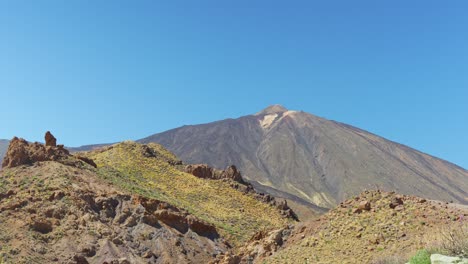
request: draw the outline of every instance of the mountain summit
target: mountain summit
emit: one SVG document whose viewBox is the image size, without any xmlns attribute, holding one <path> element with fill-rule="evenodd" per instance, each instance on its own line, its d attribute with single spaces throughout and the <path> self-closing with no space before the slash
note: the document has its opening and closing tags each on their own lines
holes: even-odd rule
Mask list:
<svg viewBox="0 0 468 264">
<path fill-rule="evenodd" d="M 273 105 L 272 105 L 264 109 L 256 114 L 254 115 L 259 116 L 272 114 L 283 113 L 289 110 L 284 107 L 284 106 L 277 104 Z"/>
<path fill-rule="evenodd" d="M 305 112 L 289 110 L 280 105 L 272 105 L 256 114 L 206 124 L 181 127 L 141 139 L 142 143 L 156 142 L 166 147 L 188 163 L 207 163 L 212 166 L 222 168 L 234 163 L 241 170 L 245 178 L 251 182 L 257 189 L 303 203 L 313 204 L 322 207 L 331 208 L 341 201 L 359 193 L 366 189 L 382 189 L 434 199 L 464 203 L 468 203 L 468 171 L 456 165 L 386 139 L 352 126 L 318 117 Z"/>
</svg>

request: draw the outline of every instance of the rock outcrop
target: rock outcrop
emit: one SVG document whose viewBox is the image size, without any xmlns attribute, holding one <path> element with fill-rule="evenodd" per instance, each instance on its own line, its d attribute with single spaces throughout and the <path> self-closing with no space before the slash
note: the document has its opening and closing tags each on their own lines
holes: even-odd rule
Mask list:
<svg viewBox="0 0 468 264">
<path fill-rule="evenodd" d="M 56 138 L 52 135 L 50 131 L 47 131 L 45 135 L 45 145 L 48 146 L 56 147 L 57 146 L 56 142 Z"/>
<path fill-rule="evenodd" d="M 189 173 L 197 177 L 207 179 L 230 179 L 237 182 L 245 184 L 245 182 L 242 177 L 241 174 L 234 165 L 229 166 L 224 170 L 219 170 L 211 167 L 206 164 L 192 164 L 185 167 L 185 172 Z"/>
<path fill-rule="evenodd" d="M 47 161 L 57 161 L 69 165 L 78 165 L 83 162 L 95 167 L 97 166 L 93 161 L 85 158 L 77 157 L 72 156 L 67 149 L 65 149 L 63 145 L 56 145 L 56 138 L 48 131 L 45 135 L 46 145 L 37 142 L 31 143 L 28 142 L 24 139 L 15 137 L 11 140 L 7 151 L 2 163 L 2 167 L 7 168 L 16 167 L 22 165 L 30 165 L 36 162 Z"/>
<path fill-rule="evenodd" d="M 15 137 L 11 141 L 8 149 L 4 159 L 2 163 L 2 167 L 18 167 L 16 166 L 31 164 L 35 162 L 44 161 L 58 161 L 66 159 L 70 155 L 68 151 L 62 146 L 46 146 L 42 144 L 37 142 L 29 144 L 25 139 Z"/>
</svg>

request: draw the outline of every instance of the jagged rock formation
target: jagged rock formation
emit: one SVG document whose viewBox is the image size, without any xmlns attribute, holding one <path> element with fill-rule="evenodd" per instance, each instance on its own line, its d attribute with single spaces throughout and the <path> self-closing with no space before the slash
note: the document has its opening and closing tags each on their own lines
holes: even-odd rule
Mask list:
<svg viewBox="0 0 468 264">
<path fill-rule="evenodd" d="M 2 167 L 13 167 L 30 164 L 40 161 L 55 161 L 64 160 L 71 155 L 69 153 L 63 146 L 46 146 L 37 142 L 29 144 L 26 140 L 20 138 L 14 137 L 11 141 L 5 157 L 2 163 Z"/>
<path fill-rule="evenodd" d="M 458 166 L 351 126 L 322 118 L 300 111 L 292 111 L 276 104 L 256 114 L 206 124 L 185 126 L 150 136 L 141 140 L 142 143 L 155 142 L 163 145 L 188 164 L 206 163 L 210 166 L 221 168 L 233 163 L 243 172 L 244 178 L 262 192 L 282 194 L 291 201 L 297 201 L 303 204 L 311 203 L 321 207 L 332 208 L 341 201 L 359 193 L 365 189 L 373 189 L 378 188 L 406 194 L 412 194 L 431 199 L 468 203 L 468 171 Z"/>
<path fill-rule="evenodd" d="M 45 136 L 46 144 L 44 145 L 38 142 L 30 143 L 21 138 L 15 137 L 11 140 L 7 151 L 2 163 L 2 167 L 9 168 L 16 167 L 22 165 L 30 165 L 36 162 L 47 161 L 56 161 L 68 164 L 69 165 L 80 165 L 80 160 L 93 166 L 96 166 L 91 160 L 80 157 L 75 157 L 71 155 L 67 149 L 65 149 L 63 145 L 57 145 L 55 137 L 48 131 Z"/>
<path fill-rule="evenodd" d="M 234 165 L 230 165 L 224 170 L 218 170 L 211 167 L 206 164 L 190 164 L 185 167 L 185 172 L 189 173 L 197 177 L 207 179 L 230 179 L 237 182 L 241 183 L 245 183 L 240 173 Z"/>
<path fill-rule="evenodd" d="M 50 131 L 47 131 L 45 135 L 45 146 L 57 147 L 55 146 L 57 146 L 56 142 L 57 142 L 56 138 L 52 135 Z"/>
</svg>

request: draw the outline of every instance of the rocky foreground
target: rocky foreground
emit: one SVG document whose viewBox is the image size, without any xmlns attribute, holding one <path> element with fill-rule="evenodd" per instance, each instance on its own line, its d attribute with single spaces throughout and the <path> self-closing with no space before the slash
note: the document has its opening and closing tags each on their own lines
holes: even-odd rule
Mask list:
<svg viewBox="0 0 468 264">
<path fill-rule="evenodd" d="M 468 230 L 468 210 L 465 206 L 383 191 L 366 191 L 341 203 L 334 209 L 315 219 L 299 223 L 296 216 L 285 201 L 280 201 L 269 195 L 257 193 L 251 185 L 245 182 L 236 167 L 230 165 L 224 170 L 218 170 L 203 164 L 184 165 L 179 159 L 158 144 L 143 145 L 133 142 L 125 142 L 89 152 L 71 154 L 61 146 L 51 134 L 47 133 L 44 144 L 28 142 L 17 137 L 12 140 L 0 172 L 0 263 L 107 263 L 111 264 L 136 263 L 211 263 L 228 264 L 251 263 L 387 263 L 386 259 L 395 257 L 404 262 L 419 249 L 434 245 L 438 240 L 437 234 L 448 231 Z"/>
<path fill-rule="evenodd" d="M 389 263 L 381 261 L 384 259 L 398 257 L 400 261 L 407 260 L 419 249 L 433 246 L 439 240 L 438 233 L 468 228 L 468 208 L 454 204 L 428 200 L 414 196 L 400 195 L 393 192 L 378 191 L 366 191 L 355 197 L 342 202 L 338 207 L 314 221 L 297 225 L 282 247 L 280 251 L 265 259 L 266 263 Z"/>
<path fill-rule="evenodd" d="M 272 230 L 294 221 L 293 213 L 284 202 L 278 202 L 272 197 L 256 193 L 251 186 L 246 185 L 237 169 L 231 166 L 221 171 L 199 165 L 185 166 L 173 155 L 154 143 L 150 146 L 127 142 L 89 153 L 71 154 L 61 146 L 51 134 L 46 133 L 46 144 L 30 143 L 23 139 L 15 138 L 11 141 L 0 174 L 0 263 L 208 263 L 217 257 L 237 250 L 237 246 L 247 240 L 259 229 Z M 201 167 L 204 171 L 203 176 L 196 173 Z"/>
</svg>

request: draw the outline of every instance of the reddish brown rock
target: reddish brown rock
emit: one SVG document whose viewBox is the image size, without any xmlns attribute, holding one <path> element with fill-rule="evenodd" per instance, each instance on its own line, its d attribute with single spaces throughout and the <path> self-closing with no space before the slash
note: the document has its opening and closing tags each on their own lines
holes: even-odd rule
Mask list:
<svg viewBox="0 0 468 264">
<path fill-rule="evenodd" d="M 234 165 L 230 165 L 232 166 L 229 166 L 223 171 L 222 176 L 224 178 L 226 178 L 234 180 L 234 181 L 243 183 L 244 182 L 240 172 L 237 169 Z"/>
<path fill-rule="evenodd" d="M 199 178 L 208 179 L 216 179 L 215 172 L 213 168 L 205 164 L 194 164 L 192 165 L 187 165 L 185 168 L 185 172 L 189 173 Z"/>
<path fill-rule="evenodd" d="M 390 204 L 389 203 L 390 208 L 394 209 L 395 208 L 400 205 L 403 205 L 403 199 L 401 197 L 397 196 L 395 196 L 392 200 Z"/>
<path fill-rule="evenodd" d="M 56 142 L 57 142 L 56 138 L 52 135 L 50 131 L 47 131 L 45 135 L 45 146 L 50 146 L 55 147 L 57 146 Z"/>
<path fill-rule="evenodd" d="M 34 143 L 30 143 L 23 139 L 15 137 L 11 140 L 6 154 L 2 163 L 2 167 L 16 167 L 22 165 L 30 165 L 36 162 L 47 161 L 57 161 L 66 165 L 77 166 L 84 162 L 96 167 L 96 164 L 90 159 L 83 157 L 75 157 L 71 155 L 67 149 L 65 149 L 63 145 L 57 145 L 55 137 L 49 132 L 45 135 L 46 141 L 46 145 L 36 142 Z"/>
<path fill-rule="evenodd" d="M 202 236 L 209 237 L 213 239 L 219 237 L 219 236 L 216 230 L 215 226 L 212 225 L 208 223 L 193 216 L 190 215 L 186 217 L 186 218 L 189 228 L 196 233 Z"/>
<path fill-rule="evenodd" d="M 363 201 L 359 203 L 358 208 L 358 209 L 368 211 L 371 209 L 371 205 L 370 202 L 366 201 Z"/>
<path fill-rule="evenodd" d="M 185 218 L 187 216 L 186 215 L 180 212 L 165 209 L 163 210 L 159 210 L 155 212 L 154 213 L 157 219 L 169 226 L 174 228 L 178 230 L 178 231 L 182 233 L 186 233 L 188 229 L 188 224 Z"/>
<path fill-rule="evenodd" d="M 91 159 L 86 157 L 80 156 L 76 156 L 77 159 L 81 160 L 86 163 L 96 168 L 97 168 L 97 166 L 95 162 Z"/>
<path fill-rule="evenodd" d="M 25 140 L 20 138 L 15 137 L 11 141 L 8 149 L 4 159 L 2 163 L 2 167 L 14 167 L 22 165 L 31 164 L 35 162 L 44 161 L 56 161 L 64 159 L 70 155 L 68 151 L 62 146 L 56 147 L 50 146 L 46 146 L 36 142 L 31 144 Z"/>
<path fill-rule="evenodd" d="M 28 143 L 26 140 L 17 138 L 18 137 L 14 137 L 10 142 L 10 144 L 6 154 L 2 163 L 2 167 L 14 167 L 18 166 L 22 164 L 26 164 L 30 162 L 27 149 Z"/>
<path fill-rule="evenodd" d="M 244 183 L 241 174 L 234 165 L 229 166 L 224 170 L 218 170 L 209 166 L 206 164 L 193 164 L 185 166 L 185 172 L 189 173 L 199 178 L 208 179 L 230 179 L 240 183 Z"/>
</svg>

